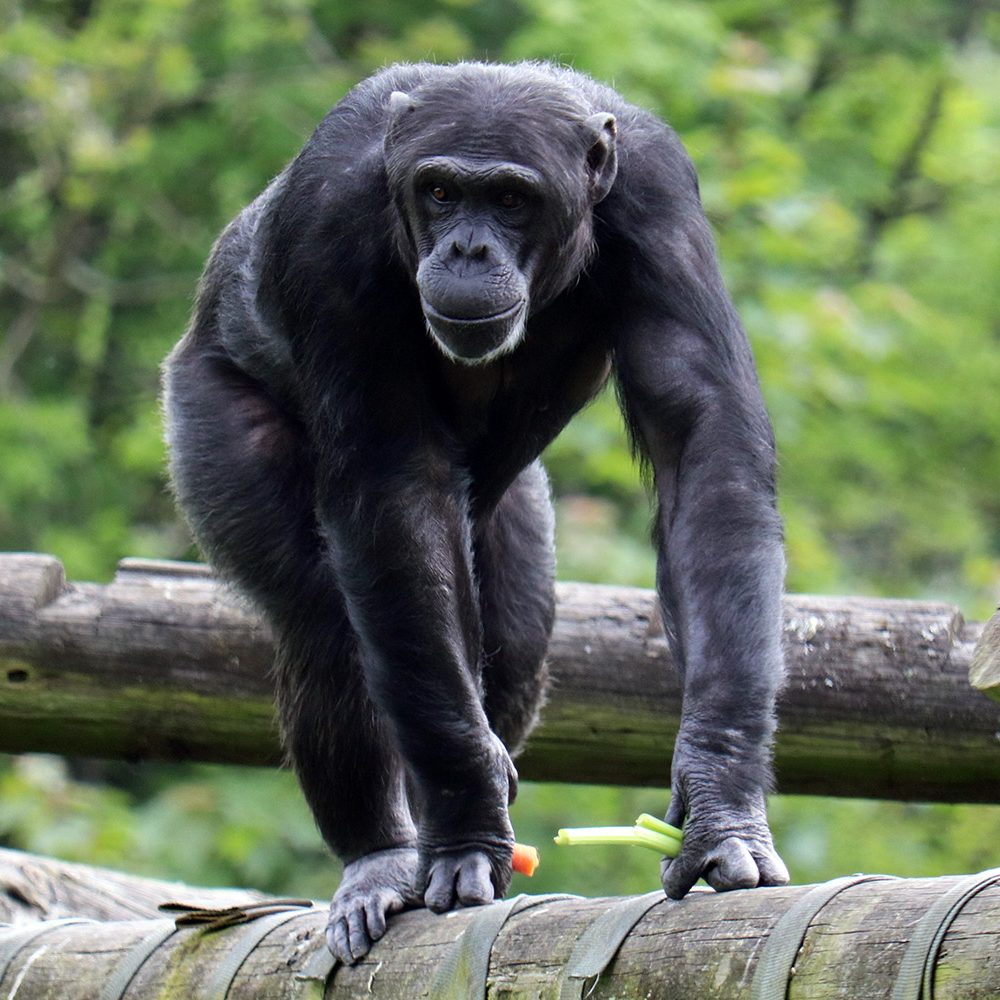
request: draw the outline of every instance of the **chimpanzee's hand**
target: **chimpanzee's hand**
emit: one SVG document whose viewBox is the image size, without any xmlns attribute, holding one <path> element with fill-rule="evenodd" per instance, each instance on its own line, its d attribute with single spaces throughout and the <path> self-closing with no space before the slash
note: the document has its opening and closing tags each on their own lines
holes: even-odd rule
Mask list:
<svg viewBox="0 0 1000 1000">
<path fill-rule="evenodd" d="M 482 778 L 469 786 L 440 790 L 424 804 L 419 834 L 419 863 L 417 885 L 423 887 L 425 906 L 436 912 L 444 912 L 458 905 L 469 906 L 488 904 L 506 893 L 512 877 L 511 865 L 514 837 L 507 810 L 517 793 L 517 772 L 501 741 L 492 734 Z"/>
<path fill-rule="evenodd" d="M 329 920 L 326 933 L 328 947 L 335 957 L 347 964 L 352 964 L 368 952 L 372 944 L 386 933 L 386 916 L 406 908 L 421 906 L 421 894 L 414 888 L 418 854 L 415 848 L 402 847 L 372 852 L 345 866 L 341 881 L 331 903 Z"/>
<path fill-rule="evenodd" d="M 681 899 L 701 876 L 717 891 L 785 884 L 790 880 L 787 868 L 774 849 L 766 815 L 763 775 L 755 780 L 728 757 L 688 744 L 679 736 L 675 747 L 672 774 L 672 800 L 665 821 L 684 830 L 682 850 L 676 858 L 662 860 L 661 877 L 666 894 L 673 899 Z"/>
</svg>

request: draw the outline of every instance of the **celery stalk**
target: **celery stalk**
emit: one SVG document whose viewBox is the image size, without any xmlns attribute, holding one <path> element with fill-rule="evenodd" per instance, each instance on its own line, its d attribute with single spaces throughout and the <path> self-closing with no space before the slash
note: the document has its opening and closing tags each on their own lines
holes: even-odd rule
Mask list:
<svg viewBox="0 0 1000 1000">
<path fill-rule="evenodd" d="M 628 827 L 561 828 L 554 839 L 555 843 L 564 846 L 611 844 L 646 847 L 668 857 L 676 857 L 680 850 L 680 842 L 672 837 L 638 826 Z"/>
<path fill-rule="evenodd" d="M 645 828 L 672 838 L 676 840 L 680 843 L 683 838 L 683 834 L 682 830 L 663 821 L 647 813 L 643 813 L 635 820 L 635 825 L 641 828 Z"/>
<path fill-rule="evenodd" d="M 562 846 L 573 846 L 603 844 L 621 844 L 630 845 L 634 843 L 634 828 L 627 826 L 610 826 L 606 827 L 574 828 L 560 828 L 554 842 Z"/>
</svg>

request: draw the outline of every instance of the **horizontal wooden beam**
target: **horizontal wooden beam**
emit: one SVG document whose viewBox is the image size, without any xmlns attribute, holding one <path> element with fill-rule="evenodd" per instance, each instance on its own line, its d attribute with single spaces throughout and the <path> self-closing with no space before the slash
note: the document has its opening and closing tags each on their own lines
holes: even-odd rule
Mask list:
<svg viewBox="0 0 1000 1000">
<path fill-rule="evenodd" d="M 1000 996 L 1000 885 L 985 878 L 963 883 L 963 876 L 859 882 L 843 888 L 821 905 L 804 906 L 808 914 L 794 930 L 777 922 L 810 892 L 808 885 L 717 894 L 698 890 L 679 902 L 655 893 L 642 900 L 633 927 L 597 935 L 601 946 L 625 937 L 601 976 L 582 977 L 587 970 L 572 957 L 577 943 L 593 924 L 630 900 L 527 897 L 500 927 L 489 951 L 487 990 L 458 985 L 465 964 L 453 960 L 467 930 L 490 916 L 492 908 L 470 908 L 439 916 L 422 909 L 392 916 L 386 936 L 355 967 L 338 967 L 324 987 L 331 965 L 324 946 L 325 904 L 208 931 L 197 925 L 174 929 L 167 918 L 52 925 L 30 940 L 40 925 L 27 923 L 0 930 L 0 997 L 77 1000 L 109 995 L 107 983 L 125 983 L 124 967 L 135 969 L 126 995 L 326 1000 L 398 1000 L 402 997 L 502 996 L 511 1000 L 559 996 L 568 968 L 581 973 L 571 994 L 598 1000 L 638 1000 L 650 997 L 696 997 L 705 1000 L 752 1000 L 754 996 L 781 997 L 793 976 L 791 995 L 817 999 L 888 1000 L 916 932 L 942 930 L 940 948 L 924 942 L 911 957 L 926 958 L 936 1000 Z M 61 907 L 46 915 L 105 919 L 107 893 L 99 886 L 111 873 L 97 871 L 82 879 L 79 866 L 67 866 L 69 877 L 94 887 L 76 910 Z M 771 936 L 789 946 L 786 963 L 775 962 L 769 990 L 754 994 L 753 982 Z M 144 880 L 139 892 L 145 898 L 177 899 L 176 889 Z M 931 907 L 962 883 L 954 913 L 945 917 Z M 210 891 L 188 890 L 181 900 L 203 903 Z M 110 894 L 123 891 L 128 877 L 115 875 Z M 24 855 L 25 867 L 37 877 L 38 861 Z M 47 862 L 46 875 L 58 878 L 59 862 Z M 1 852 L 0 863 L 13 864 L 13 852 Z M 925 995 L 913 985 L 898 995 Z M 87 899 L 97 900 L 98 910 L 88 910 Z M 6 888 L 0 879 L 0 903 Z"/>
<path fill-rule="evenodd" d="M 268 675 L 273 640 L 259 618 L 201 565 L 125 560 L 111 584 L 66 583 L 60 562 L 47 555 L 0 555 L 0 751 L 39 751 L 129 759 L 201 760 L 251 764 L 277 763 L 280 757 Z M 780 701 L 776 755 L 780 790 L 791 792 L 946 801 L 1000 801 L 1000 707 L 969 685 L 970 660 L 983 628 L 946 604 L 882 599 L 788 596 L 785 602 L 785 649 L 789 675 Z M 565 583 L 558 586 L 557 620 L 550 648 L 552 689 L 539 727 L 517 765 L 526 779 L 665 786 L 680 712 L 680 690 L 651 590 Z"/>
</svg>

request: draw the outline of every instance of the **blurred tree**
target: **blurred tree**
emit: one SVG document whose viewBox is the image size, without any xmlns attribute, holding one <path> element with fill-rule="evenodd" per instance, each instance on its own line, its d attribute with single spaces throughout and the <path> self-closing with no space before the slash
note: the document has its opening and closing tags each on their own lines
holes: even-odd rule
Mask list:
<svg viewBox="0 0 1000 1000">
<path fill-rule="evenodd" d="M 186 0 L 0 0 L 0 517 L 0 548 L 53 551 L 74 578 L 106 579 L 122 555 L 193 556 L 166 492 L 156 397 L 158 363 L 184 327 L 198 273 L 216 233 L 294 154 L 326 109 L 359 77 L 394 59 L 543 58 L 572 62 L 662 115 L 678 129 L 695 159 L 729 283 L 754 345 L 779 442 L 791 588 L 928 595 L 959 601 L 974 616 L 989 613 L 1000 587 L 1000 355 L 1000 105 L 1000 15 L 987 0 L 702 0 L 611 2 L 607 0 L 229 0 L 215 5 Z M 0 841 L 159 874 L 324 894 L 332 882 L 323 851 L 289 776 L 219 768 L 71 768 L 46 757 L 0 762 Z M 773 809 L 777 835 L 799 880 L 862 868 L 928 873 L 987 865 L 996 810 L 783 800 Z M 650 584 L 649 507 L 627 453 L 613 398 L 605 393 L 550 449 L 547 458 L 559 504 L 560 573 L 565 578 Z M 662 793 L 526 787 L 515 808 L 520 835 L 542 844 L 553 827 L 573 822 L 619 822 L 662 805 Z M 633 853 L 547 854 L 539 887 L 608 893 L 655 886 L 656 863 Z M 76 779 L 111 774 L 123 790 L 111 791 Z M 901 832 L 889 857 L 881 836 L 889 824 Z"/>
<path fill-rule="evenodd" d="M 753 342 L 779 441 L 791 589 L 930 595 L 958 600 L 974 615 L 990 612 L 1000 585 L 997 495 L 1000 482 L 1000 412 L 986 404 L 1000 375 L 1000 297 L 994 277 L 1000 264 L 1000 162 L 996 12 L 985 4 L 820 2 L 789 5 L 765 2 L 637 3 L 624 10 L 599 0 L 559 3 L 525 0 L 535 16 L 510 42 L 516 56 L 566 55 L 659 112 L 679 130 L 698 164 L 706 206 L 718 233 L 724 269 Z M 612 500 L 631 491 L 608 398 L 554 446 L 551 465 L 559 489 L 582 476 Z M 623 528 L 635 524 L 634 505 L 619 501 Z M 563 571 L 577 576 L 577 563 L 563 560 Z"/>
</svg>

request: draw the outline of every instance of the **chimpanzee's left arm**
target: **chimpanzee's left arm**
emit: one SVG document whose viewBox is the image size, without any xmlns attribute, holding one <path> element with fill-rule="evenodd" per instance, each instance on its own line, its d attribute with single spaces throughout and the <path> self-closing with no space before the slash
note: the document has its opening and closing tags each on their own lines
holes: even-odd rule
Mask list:
<svg viewBox="0 0 1000 1000">
<path fill-rule="evenodd" d="M 788 872 L 773 847 L 764 806 L 770 785 L 775 696 L 782 678 L 781 611 L 784 565 L 781 522 L 776 509 L 774 443 L 747 340 L 721 281 L 693 170 L 673 134 L 663 130 L 645 149 L 634 147 L 612 195 L 598 210 L 605 218 L 606 247 L 620 296 L 615 351 L 620 391 L 633 440 L 653 470 L 657 494 L 658 587 L 668 635 L 684 684 L 683 713 L 672 764 L 672 802 L 666 820 L 685 829 L 684 849 L 674 861 L 664 861 L 663 882 L 668 896 L 681 898 L 701 875 L 718 890 L 788 882 Z"/>
</svg>

